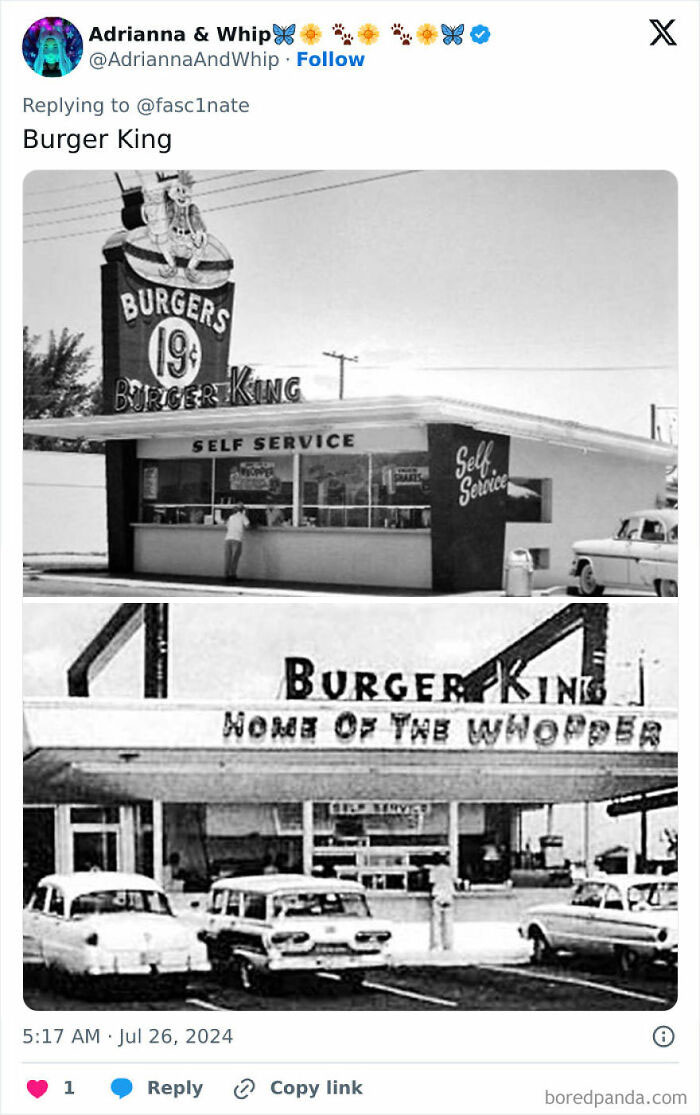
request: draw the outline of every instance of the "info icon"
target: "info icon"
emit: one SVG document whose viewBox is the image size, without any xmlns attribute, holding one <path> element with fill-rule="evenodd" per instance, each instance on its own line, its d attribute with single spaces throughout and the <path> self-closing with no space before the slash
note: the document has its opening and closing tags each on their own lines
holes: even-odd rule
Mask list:
<svg viewBox="0 0 700 1115">
<path fill-rule="evenodd" d="M 22 44 L 22 53 L 29 67 L 38 75 L 44 77 L 62 77 L 72 72 L 81 60 L 83 52 L 83 39 L 77 28 L 69 21 L 59 17 L 44 17 L 31 25 L 25 33 Z"/>
</svg>

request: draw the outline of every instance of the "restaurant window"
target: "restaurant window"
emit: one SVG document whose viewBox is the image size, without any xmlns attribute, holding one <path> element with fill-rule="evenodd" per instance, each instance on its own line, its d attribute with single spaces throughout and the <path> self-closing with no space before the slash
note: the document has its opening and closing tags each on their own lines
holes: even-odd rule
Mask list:
<svg viewBox="0 0 700 1115">
<path fill-rule="evenodd" d="M 291 526 L 293 518 L 293 458 L 289 455 L 264 458 L 235 457 L 215 460 L 214 498 L 214 523 L 223 522 L 228 516 L 231 506 L 238 502 L 244 503 L 251 523 L 256 526 Z"/>
<path fill-rule="evenodd" d="M 367 455 L 350 455 L 344 456 L 321 455 L 302 458 L 302 525 L 316 527 L 366 527 L 368 523 L 369 493 L 369 459 Z"/>
<path fill-rule="evenodd" d="M 430 525 L 430 498 L 428 453 L 413 453 L 302 457 L 302 526 L 371 528 L 428 529 Z"/>
<path fill-rule="evenodd" d="M 73 806 L 70 810 L 70 820 L 72 824 L 119 824 L 119 806 Z"/>
<path fill-rule="evenodd" d="M 424 529 L 430 527 L 430 488 L 428 454 L 420 452 L 391 454 L 371 454 L 372 496 L 371 526 L 379 528 L 397 528 Z"/>
<path fill-rule="evenodd" d="M 141 521 L 145 523 L 177 524 L 188 523 L 199 524 L 211 521 L 211 488 L 212 468 L 210 460 L 143 460 L 141 467 Z"/>
<path fill-rule="evenodd" d="M 541 479 L 517 477 L 511 476 L 508 481 L 506 511 L 507 522 L 552 522 L 552 481 L 548 479 Z"/>
<path fill-rule="evenodd" d="M 176 525 L 219 525 L 225 523 L 235 503 L 244 503 L 251 525 L 258 527 L 293 527 L 402 529 L 427 530 L 430 526 L 430 488 L 428 454 L 424 452 L 301 456 L 298 488 L 295 492 L 295 462 L 292 454 L 266 457 L 227 457 L 202 459 L 142 460 L 140 470 L 140 523 Z"/>
</svg>

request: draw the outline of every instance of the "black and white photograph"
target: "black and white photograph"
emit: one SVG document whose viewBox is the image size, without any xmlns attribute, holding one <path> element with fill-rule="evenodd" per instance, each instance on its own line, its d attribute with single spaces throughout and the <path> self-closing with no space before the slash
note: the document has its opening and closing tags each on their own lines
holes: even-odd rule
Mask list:
<svg viewBox="0 0 700 1115">
<path fill-rule="evenodd" d="M 25 1001 L 33 1010 L 664 1011 L 675 1002 L 678 955 L 677 605 L 674 601 L 475 600 L 324 599 L 133 602 L 34 600 L 24 607 L 24 930 Z"/>
<path fill-rule="evenodd" d="M 32 596 L 227 597 L 309 595 L 676 597 L 678 592 L 677 183 L 661 171 L 335 171 L 289 169 L 212 171 L 38 171 L 25 180 L 24 507 L 25 594 Z"/>
</svg>

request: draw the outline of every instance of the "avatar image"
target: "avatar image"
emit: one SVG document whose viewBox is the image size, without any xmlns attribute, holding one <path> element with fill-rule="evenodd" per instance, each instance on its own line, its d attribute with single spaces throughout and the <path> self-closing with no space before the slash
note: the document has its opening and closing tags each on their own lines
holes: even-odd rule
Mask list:
<svg viewBox="0 0 700 1115">
<path fill-rule="evenodd" d="M 40 77 L 61 77 L 71 72 L 81 60 L 83 49 L 82 37 L 76 27 L 69 21 L 54 17 L 48 17 L 34 22 L 25 34 L 22 46 L 23 55 L 27 63 Z"/>
</svg>

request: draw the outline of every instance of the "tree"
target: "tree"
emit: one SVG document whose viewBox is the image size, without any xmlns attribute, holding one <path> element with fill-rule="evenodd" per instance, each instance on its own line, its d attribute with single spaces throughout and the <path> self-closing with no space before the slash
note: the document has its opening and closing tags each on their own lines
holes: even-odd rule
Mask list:
<svg viewBox="0 0 700 1115">
<path fill-rule="evenodd" d="M 98 413 L 100 409 L 101 390 L 98 382 L 89 374 L 92 370 L 92 349 L 83 346 L 84 333 L 72 333 L 65 327 L 58 337 L 51 330 L 45 352 L 41 350 L 41 338 L 37 335 L 31 335 L 25 326 L 23 333 L 24 397 L 24 418 L 66 417 Z M 94 451 L 97 447 L 91 442 L 32 436 L 24 438 L 24 448 Z"/>
</svg>

